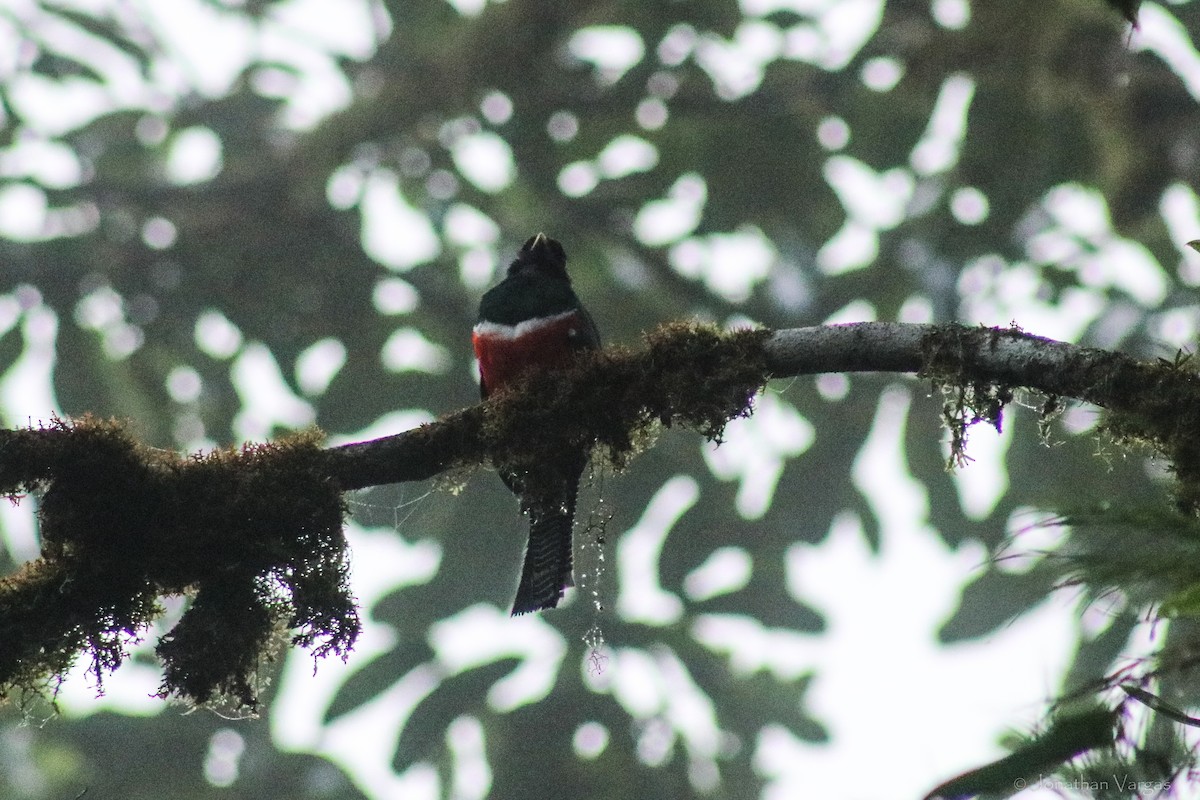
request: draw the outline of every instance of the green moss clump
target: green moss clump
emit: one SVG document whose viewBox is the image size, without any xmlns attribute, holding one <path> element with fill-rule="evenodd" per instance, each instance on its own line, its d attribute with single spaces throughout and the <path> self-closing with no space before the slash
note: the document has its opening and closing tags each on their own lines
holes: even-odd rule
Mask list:
<svg viewBox="0 0 1200 800">
<path fill-rule="evenodd" d="M 745 330 L 727 333 L 709 325 L 678 323 L 663 326 L 646 336 L 646 348 L 636 351 L 621 347 L 611 347 L 580 357 L 575 365 L 564 371 L 536 372 L 495 397 L 481 433 L 494 460 L 519 472 L 553 471 L 564 456 L 597 446 L 618 468 L 626 464 L 651 437 L 655 425 L 678 426 L 694 430 L 718 442 L 729 420 L 750 415 L 754 398 L 769 378 L 763 346 L 771 331 Z"/>
<path fill-rule="evenodd" d="M 294 643 L 315 648 L 319 655 L 348 652 L 361 627 L 348 585 L 348 561 L 342 526 L 345 509 L 339 487 L 320 471 L 320 432 L 307 432 L 272 443 L 188 457 L 139 445 L 120 423 L 87 417 L 71 422 L 56 420 L 44 428 L 0 432 L 0 491 L 11 494 L 39 492 L 43 554 L 0 584 L 0 699 L 18 691 L 44 691 L 83 653 L 89 653 L 97 681 L 121 664 L 127 648 L 162 611 L 157 598 L 167 594 L 193 594 L 193 605 L 157 646 L 166 671 L 160 693 L 194 703 L 232 703 L 237 709 L 256 709 L 255 672 L 277 646 L 277 631 L 292 630 Z"/>
</svg>

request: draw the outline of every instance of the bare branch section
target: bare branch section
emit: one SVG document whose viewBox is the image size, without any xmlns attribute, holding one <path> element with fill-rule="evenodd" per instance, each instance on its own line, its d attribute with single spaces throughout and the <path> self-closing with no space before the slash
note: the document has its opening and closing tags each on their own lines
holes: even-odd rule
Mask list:
<svg viewBox="0 0 1200 800">
<path fill-rule="evenodd" d="M 89 653 L 97 680 L 117 667 L 160 610 L 159 596 L 184 593 L 195 598 L 181 621 L 157 644 L 165 675 L 160 693 L 195 703 L 228 703 L 254 711 L 260 667 L 269 662 L 283 631 L 319 655 L 348 652 L 360 627 L 347 581 L 342 492 L 374 485 L 430 478 L 445 471 L 491 462 L 515 469 L 552 459 L 554 453 L 595 444 L 619 464 L 634 456 L 654 426 L 686 427 L 718 441 L 727 421 L 750 413 L 754 396 L 770 378 L 829 372 L 915 372 L 959 393 L 951 430 L 985 420 L 998 424 L 1001 408 L 1017 386 L 1089 401 L 1116 411 L 1118 432 L 1148 440 L 1173 461 L 1180 478 L 1179 505 L 1194 512 L 1198 505 L 1197 381 L 1181 361 L 1152 363 L 1030 336 L 1018 330 L 877 323 L 781 330 L 722 333 L 713 327 L 674 323 L 647 335 L 643 349 L 609 348 L 589 356 L 565 372 L 533 374 L 514 390 L 397 436 L 321 450 L 316 433 L 202 456 L 182 456 L 141 446 L 118 424 L 86 418 L 32 430 L 0 431 L 0 495 L 40 494 L 43 555 L 0 583 L 0 697 L 50 690 L 81 653 Z"/>
<path fill-rule="evenodd" d="M 956 393 L 960 407 L 946 414 L 957 448 L 966 426 L 982 420 L 998 425 L 1001 411 L 1015 388 L 1030 389 L 1046 395 L 1050 406 L 1063 397 L 1086 401 L 1109 410 L 1106 426 L 1117 437 L 1150 445 L 1170 463 L 1177 477 L 1176 498 L 1181 511 L 1192 516 L 1200 510 L 1200 380 L 1189 356 L 1143 362 L 1120 353 L 1078 346 L 1027 334 L 1017 328 L 972 328 L 956 325 L 925 325 L 877 322 L 776 331 L 764 344 L 772 377 L 829 372 L 891 371 L 915 372 Z"/>
</svg>

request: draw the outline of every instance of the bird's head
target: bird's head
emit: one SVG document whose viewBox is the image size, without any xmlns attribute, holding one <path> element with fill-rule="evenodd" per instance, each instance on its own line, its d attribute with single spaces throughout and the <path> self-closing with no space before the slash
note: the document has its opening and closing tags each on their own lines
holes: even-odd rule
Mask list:
<svg viewBox="0 0 1200 800">
<path fill-rule="evenodd" d="M 525 274 L 568 280 L 566 269 L 567 258 L 563 247 L 557 240 L 550 238 L 543 233 L 538 233 L 526 241 L 506 272 L 509 277 Z"/>
</svg>

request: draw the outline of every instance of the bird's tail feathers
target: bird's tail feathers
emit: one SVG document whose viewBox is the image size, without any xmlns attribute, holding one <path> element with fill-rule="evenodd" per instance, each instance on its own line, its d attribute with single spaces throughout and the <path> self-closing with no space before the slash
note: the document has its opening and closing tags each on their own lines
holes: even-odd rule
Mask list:
<svg viewBox="0 0 1200 800">
<path fill-rule="evenodd" d="M 536 505 L 530 511 L 530 533 L 524 563 L 512 613 L 518 615 L 556 607 L 566 587 L 573 585 L 572 570 L 572 531 L 577 487 L 571 485 L 566 501 L 556 505 Z"/>
</svg>

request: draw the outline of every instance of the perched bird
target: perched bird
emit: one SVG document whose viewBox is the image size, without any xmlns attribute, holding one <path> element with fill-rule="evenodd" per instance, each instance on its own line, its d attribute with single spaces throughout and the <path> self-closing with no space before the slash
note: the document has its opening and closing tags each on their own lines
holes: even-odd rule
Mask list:
<svg viewBox="0 0 1200 800">
<path fill-rule="evenodd" d="M 560 368 L 569 365 L 579 352 L 600 347 L 597 326 L 574 292 L 566 271 L 566 255 L 560 243 L 540 232 L 526 241 L 508 268 L 506 278 L 483 295 L 472 339 L 480 370 L 482 398 L 502 390 L 528 370 Z M 530 516 L 530 532 L 522 571 L 512 611 L 514 615 L 556 607 L 566 587 L 572 585 L 572 529 L 578 485 L 589 454 L 585 449 L 556 461 L 550 476 L 539 475 L 535 486 L 528 476 L 500 465 L 500 475 L 506 486 L 520 498 L 522 510 Z"/>
</svg>

